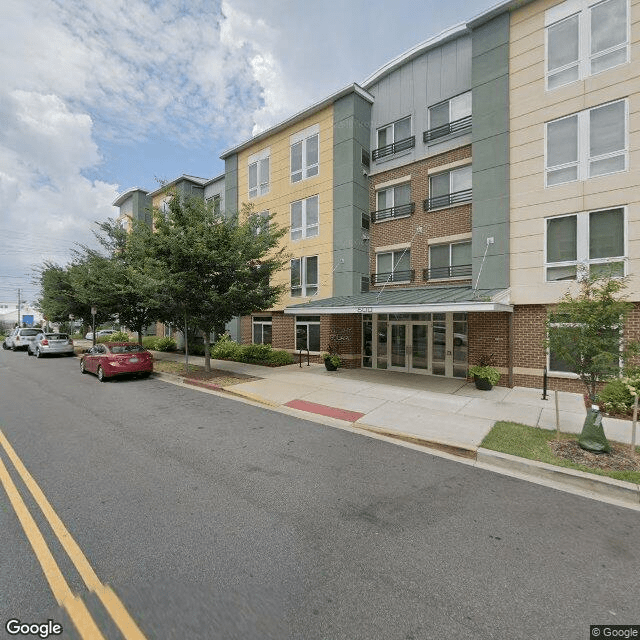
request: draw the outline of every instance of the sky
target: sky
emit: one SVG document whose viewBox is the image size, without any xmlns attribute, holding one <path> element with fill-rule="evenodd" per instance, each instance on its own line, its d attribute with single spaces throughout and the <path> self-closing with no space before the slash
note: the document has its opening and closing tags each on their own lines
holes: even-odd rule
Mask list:
<svg viewBox="0 0 640 640">
<path fill-rule="evenodd" d="M 355 81 L 360 83 L 392 59 L 451 26 L 469 20 L 497 3 L 492 0 L 281 0 L 0 0 L 3 15 L 0 24 L 0 302 L 16 303 L 20 288 L 22 301 L 35 302 L 40 294 L 34 275 L 45 261 L 66 266 L 78 244 L 95 245 L 95 223 L 118 216 L 112 203 L 119 194 L 134 186 L 151 191 L 184 173 L 210 179 L 225 172 L 219 154 Z"/>
</svg>

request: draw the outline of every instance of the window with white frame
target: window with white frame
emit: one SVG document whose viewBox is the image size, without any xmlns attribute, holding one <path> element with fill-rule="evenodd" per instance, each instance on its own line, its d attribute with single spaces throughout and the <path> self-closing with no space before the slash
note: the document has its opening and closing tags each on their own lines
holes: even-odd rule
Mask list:
<svg viewBox="0 0 640 640">
<path fill-rule="evenodd" d="M 320 352 L 320 316 L 296 316 L 296 350 L 306 350 Z"/>
<path fill-rule="evenodd" d="M 579 270 L 583 269 L 591 275 L 621 277 L 625 275 L 626 241 L 626 232 L 625 209 L 622 207 L 553 217 L 546 220 L 546 255 L 545 264 L 547 281 L 576 280 L 580 275 Z"/>
<path fill-rule="evenodd" d="M 471 257 L 471 241 L 464 241 L 430 246 L 429 251 L 429 267 L 427 271 L 427 279 L 462 278 L 467 278 L 471 277 L 472 262 Z"/>
<path fill-rule="evenodd" d="M 628 0 L 569 0 L 548 10 L 545 15 L 546 37 L 546 69 L 547 89 L 551 90 L 589 76 L 628 62 L 629 50 L 629 11 Z"/>
<path fill-rule="evenodd" d="M 409 182 L 378 190 L 376 193 L 376 199 L 377 209 L 372 215 L 374 221 L 378 222 L 390 219 L 407 216 L 413 213 L 413 207 L 411 201 L 411 184 Z"/>
<path fill-rule="evenodd" d="M 298 240 L 318 236 L 319 232 L 319 196 L 315 195 L 308 198 L 291 203 L 291 240 Z"/>
<path fill-rule="evenodd" d="M 472 197 L 472 168 L 470 164 L 459 168 L 429 176 L 429 197 L 426 202 L 426 210 L 432 210 L 445 207 L 458 205 L 471 201 Z"/>
<path fill-rule="evenodd" d="M 415 140 L 412 134 L 411 116 L 407 116 L 394 122 L 377 129 L 377 147 L 373 152 L 373 160 L 415 147 Z"/>
<path fill-rule="evenodd" d="M 318 256 L 309 256 L 305 257 L 295 258 L 291 260 L 291 297 L 304 297 L 316 295 L 318 291 Z"/>
<path fill-rule="evenodd" d="M 375 284 L 383 284 L 387 282 L 409 282 L 412 280 L 411 261 L 411 253 L 409 248 L 376 253 L 376 265 Z"/>
<path fill-rule="evenodd" d="M 628 108 L 626 100 L 620 100 L 574 114 L 546 123 L 546 156 L 545 160 L 546 186 L 550 186 L 619 172 L 627 169 L 627 150 Z"/>
<path fill-rule="evenodd" d="M 272 344 L 272 316 L 260 316 L 258 317 L 253 317 L 253 344 Z"/>
<path fill-rule="evenodd" d="M 315 125 L 290 137 L 290 168 L 291 182 L 293 183 L 318 175 L 319 171 L 319 126 Z"/>
<path fill-rule="evenodd" d="M 269 191 L 270 153 L 270 149 L 266 149 L 249 157 L 248 162 L 248 194 L 249 198 L 254 198 L 258 196 L 267 194 Z"/>
<path fill-rule="evenodd" d="M 428 108 L 429 118 L 429 130 L 424 133 L 424 142 L 428 142 L 441 137 L 453 134 L 462 134 L 468 132 L 471 127 L 472 103 L 472 93 L 469 91 L 432 106 Z"/>
<path fill-rule="evenodd" d="M 209 196 L 206 200 L 207 204 L 211 204 L 214 214 L 219 215 L 221 211 L 221 194 L 216 194 L 212 196 Z"/>
</svg>

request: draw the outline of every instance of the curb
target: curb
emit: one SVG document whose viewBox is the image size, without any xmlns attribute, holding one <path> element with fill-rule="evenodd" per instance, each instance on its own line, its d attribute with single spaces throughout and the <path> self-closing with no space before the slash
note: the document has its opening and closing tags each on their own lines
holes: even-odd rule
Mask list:
<svg viewBox="0 0 640 640">
<path fill-rule="evenodd" d="M 476 460 L 478 464 L 491 470 L 506 470 L 519 473 L 595 494 L 604 498 L 611 499 L 635 505 L 640 508 L 640 485 L 568 468 L 560 467 L 478 447 Z"/>
</svg>

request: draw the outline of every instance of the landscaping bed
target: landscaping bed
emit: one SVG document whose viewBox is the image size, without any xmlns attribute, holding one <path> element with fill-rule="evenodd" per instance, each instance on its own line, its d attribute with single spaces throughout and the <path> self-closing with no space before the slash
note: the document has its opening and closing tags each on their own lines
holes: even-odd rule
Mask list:
<svg viewBox="0 0 640 640">
<path fill-rule="evenodd" d="M 225 387 L 253 380 L 260 379 L 253 376 L 216 369 L 207 372 L 202 365 L 190 365 L 187 371 L 183 362 L 155 360 L 154 364 L 154 371 L 178 376 L 182 378 L 187 382 L 195 382 L 213 387 Z"/>
<path fill-rule="evenodd" d="M 515 423 L 499 421 L 481 443 L 480 447 L 528 459 L 605 476 L 624 481 L 640 484 L 640 447 L 636 447 L 633 453 L 629 445 L 610 441 L 611 453 L 595 454 L 581 449 L 577 443 L 578 435 L 560 432 L 559 439 L 556 430 L 547 430 Z"/>
</svg>

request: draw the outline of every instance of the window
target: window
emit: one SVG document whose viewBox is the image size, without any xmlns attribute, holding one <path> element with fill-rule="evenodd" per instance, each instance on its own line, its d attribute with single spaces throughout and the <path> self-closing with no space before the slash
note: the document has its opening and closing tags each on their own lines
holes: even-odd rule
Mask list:
<svg viewBox="0 0 640 640">
<path fill-rule="evenodd" d="M 625 208 L 612 209 L 574 214 L 546 219 L 546 281 L 575 280 L 579 277 L 579 267 L 585 269 L 592 275 L 610 275 L 622 277 L 625 271 Z"/>
<path fill-rule="evenodd" d="M 253 344 L 272 344 L 272 316 L 267 316 L 263 317 L 253 317 Z"/>
<path fill-rule="evenodd" d="M 383 284 L 387 282 L 411 282 L 413 275 L 411 270 L 410 249 L 376 253 L 377 269 L 376 274 L 374 274 L 374 284 Z"/>
<path fill-rule="evenodd" d="M 550 90 L 628 62 L 628 0 L 606 0 L 596 3 L 591 0 L 575 0 L 571 2 L 565 2 L 546 11 L 546 67 L 547 89 Z"/>
<path fill-rule="evenodd" d="M 411 201 L 411 183 L 406 183 L 377 191 L 376 198 L 377 206 L 377 210 L 372 213 L 372 217 L 375 222 L 412 215 L 415 207 Z"/>
<path fill-rule="evenodd" d="M 472 197 L 472 171 L 471 164 L 460 168 L 430 176 L 429 181 L 429 197 L 425 202 L 425 210 L 432 210 L 445 207 L 458 205 L 471 201 Z"/>
<path fill-rule="evenodd" d="M 320 352 L 320 316 L 296 316 L 296 350 L 306 350 Z"/>
<path fill-rule="evenodd" d="M 291 182 L 293 183 L 318 175 L 319 171 L 319 127 L 315 125 L 291 137 L 290 142 Z"/>
<path fill-rule="evenodd" d="M 266 149 L 249 157 L 248 163 L 248 192 L 249 198 L 254 198 L 258 196 L 267 194 L 269 190 L 270 149 Z"/>
<path fill-rule="evenodd" d="M 315 195 L 303 200 L 296 201 L 291 204 L 291 240 L 298 240 L 318 236 L 319 232 L 319 196 Z"/>
<path fill-rule="evenodd" d="M 380 128 L 377 131 L 377 148 L 373 152 L 373 159 L 375 160 L 405 150 L 409 149 L 415 146 L 415 139 L 411 134 L 411 116 L 408 116 L 395 122 Z"/>
<path fill-rule="evenodd" d="M 430 246 L 429 254 L 429 267 L 426 271 L 425 278 L 427 280 L 445 278 L 470 278 L 472 273 L 471 241 L 462 242 Z"/>
<path fill-rule="evenodd" d="M 291 297 L 303 297 L 316 295 L 318 291 L 318 256 L 306 257 L 291 259 Z"/>
<path fill-rule="evenodd" d="M 429 108 L 429 130 L 423 133 L 423 138 L 424 142 L 429 142 L 442 137 L 452 134 L 461 134 L 466 133 L 471 129 L 472 123 L 472 93 L 469 91 L 433 106 Z"/>
<path fill-rule="evenodd" d="M 546 124 L 546 187 L 627 170 L 627 128 L 628 116 L 626 99 L 600 106 L 550 122 Z"/>
<path fill-rule="evenodd" d="M 211 196 L 206 199 L 207 204 L 211 204 L 214 214 L 219 215 L 221 211 L 221 194 L 216 194 Z"/>
</svg>

